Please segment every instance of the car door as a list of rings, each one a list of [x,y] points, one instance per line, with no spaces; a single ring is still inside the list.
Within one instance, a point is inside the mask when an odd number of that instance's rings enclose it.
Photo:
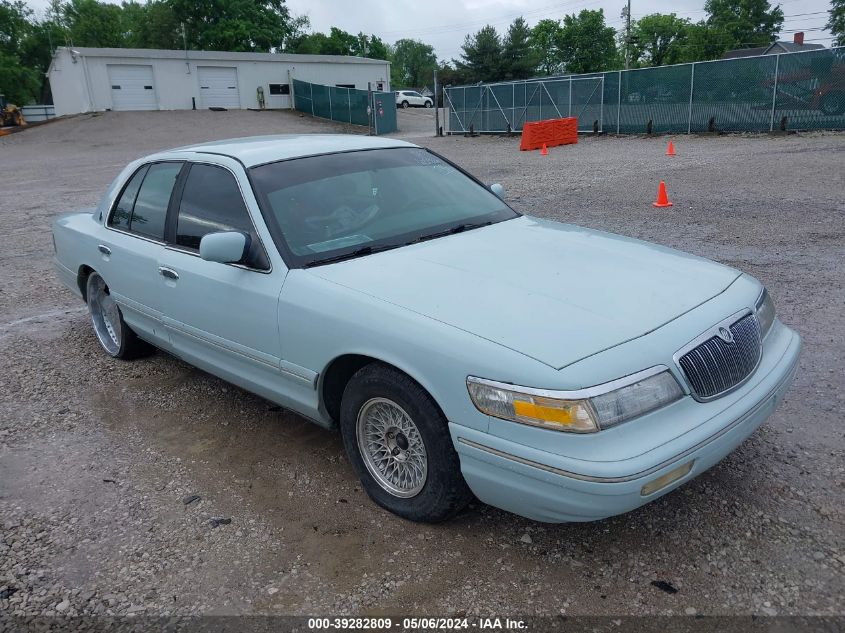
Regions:
[[[184,165],[184,161],[161,161],[142,165],[127,181],[106,219],[105,240],[97,245],[99,259],[97,270],[106,282],[110,293],[120,307],[124,320],[139,336],[164,349],[169,349],[169,338],[162,320],[158,269],[158,262],[164,249],[167,212],[177,179]]]
[[[280,347],[278,325],[278,300],[287,270],[281,264],[273,267],[248,209],[233,166],[228,167],[217,163],[189,162],[178,189],[177,199],[171,207],[168,220],[167,245],[160,253],[159,266],[160,291],[163,299],[163,320],[168,330],[175,353],[196,365],[266,397],[277,397],[280,386]],[[245,258],[237,264],[223,264],[204,260],[198,255],[201,237],[211,232],[236,230],[248,234],[250,243]],[[256,208],[256,219],[261,220]]]

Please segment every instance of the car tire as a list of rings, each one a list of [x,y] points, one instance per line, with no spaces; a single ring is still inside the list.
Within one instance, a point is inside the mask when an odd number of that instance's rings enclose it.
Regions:
[[[410,105],[408,101],[402,101],[401,103],[401,107],[407,109],[409,106]]]
[[[341,401],[340,424],[343,441],[348,457],[366,492],[380,506],[410,521],[434,523],[444,521],[459,512],[473,497],[462,476],[458,456],[449,433],[447,421],[430,395],[414,380],[395,369],[380,363],[373,363],[359,370],[347,384]]]
[[[822,99],[819,108],[824,115],[838,115],[845,112],[845,92],[838,91],[827,93]]]
[[[98,341],[105,352],[112,357],[125,360],[129,360],[150,354],[155,350],[152,346],[139,338],[131,328],[124,321],[119,306],[111,297],[107,284],[98,273],[93,272],[88,275],[86,282],[86,300],[93,328]]]
[[[426,100],[424,106],[426,108],[432,108],[433,106],[432,102],[428,100]]]

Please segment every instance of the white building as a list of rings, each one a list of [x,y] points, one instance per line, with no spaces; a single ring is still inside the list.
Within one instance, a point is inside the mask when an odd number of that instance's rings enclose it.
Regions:
[[[259,108],[259,88],[263,90],[266,108],[291,108],[292,78],[327,85],[368,89],[368,81],[374,90],[389,91],[390,63],[383,60],[342,56],[141,49],[59,47],[55,52],[48,74],[57,115],[106,110],[168,110],[216,107],[233,108]]]

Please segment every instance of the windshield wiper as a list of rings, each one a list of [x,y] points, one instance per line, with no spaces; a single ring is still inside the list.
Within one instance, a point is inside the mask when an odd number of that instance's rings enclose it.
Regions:
[[[492,220],[487,222],[475,223],[463,223],[445,230],[421,236],[408,243],[409,245],[442,237],[455,234],[493,224]]]
[[[304,268],[330,263],[352,259],[400,247],[399,243],[375,247],[371,246],[365,246],[352,251],[324,258],[313,260],[304,264]]]

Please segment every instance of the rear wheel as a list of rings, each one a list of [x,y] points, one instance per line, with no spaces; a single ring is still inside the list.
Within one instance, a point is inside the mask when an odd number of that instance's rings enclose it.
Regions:
[[[459,460],[448,431],[448,424],[436,404],[422,387],[406,375],[385,365],[374,363],[359,370],[346,386],[341,405],[340,425],[346,452],[367,493],[380,506],[411,521],[438,522],[449,518],[462,509],[472,496],[461,474]]]
[[[150,345],[138,338],[136,334],[128,327],[124,321],[119,307],[110,294],[108,287],[102,277],[97,272],[93,272],[88,275],[86,286],[86,298],[93,327],[99,343],[106,353],[113,357],[128,360],[150,353],[154,350]]]
[[[409,103],[408,101],[402,101],[401,106],[403,108],[408,108],[410,104]]]

